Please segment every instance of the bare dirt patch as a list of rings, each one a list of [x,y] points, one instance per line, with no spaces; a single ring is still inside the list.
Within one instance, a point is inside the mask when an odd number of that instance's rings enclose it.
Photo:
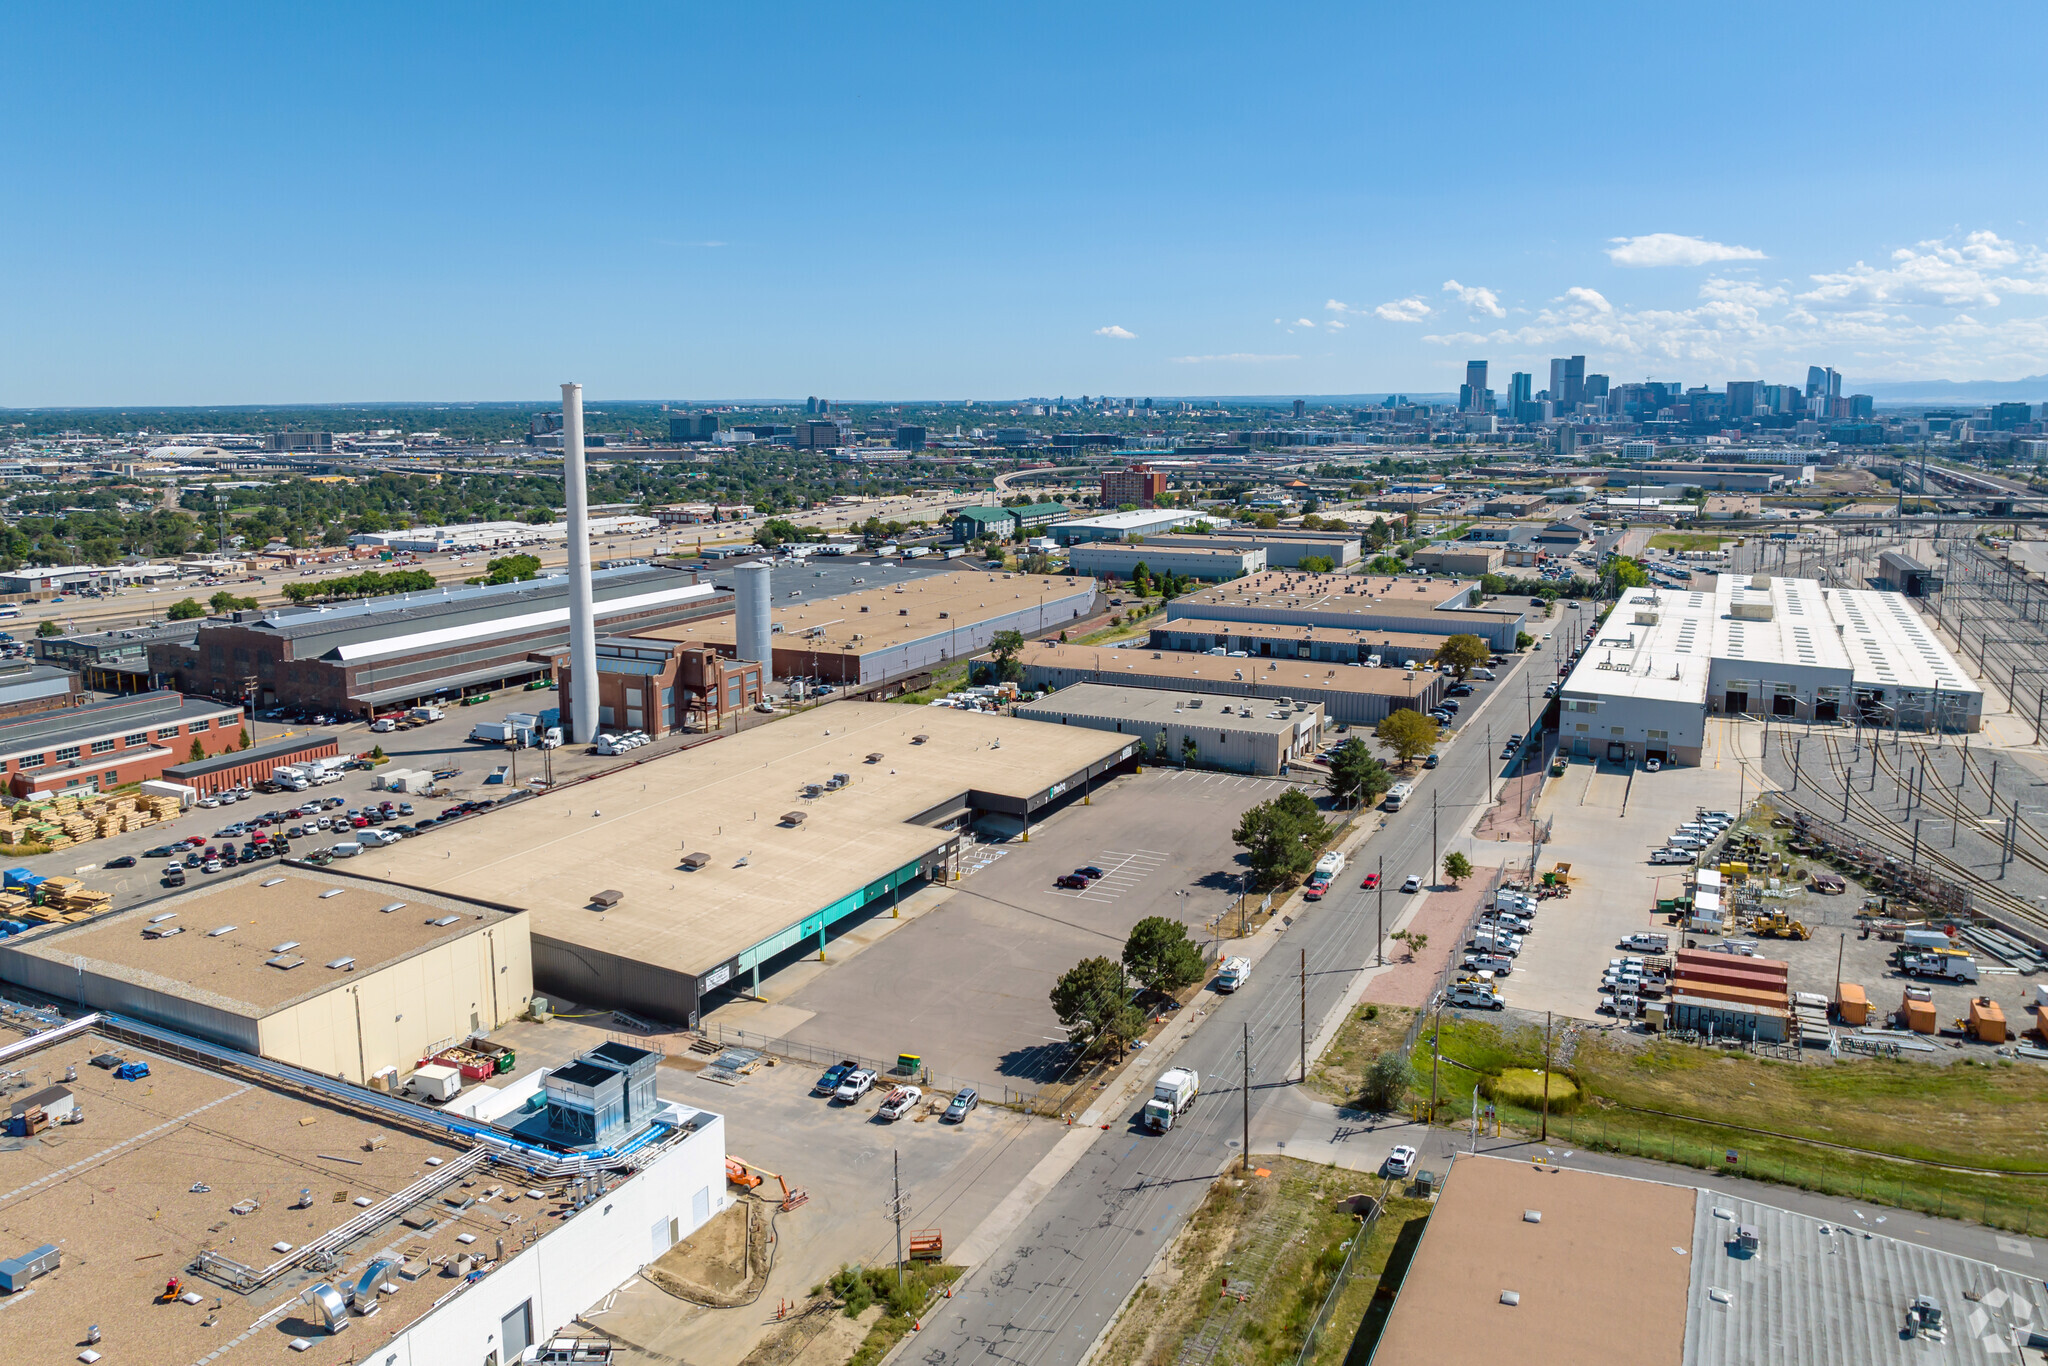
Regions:
[[[644,1272],[645,1280],[667,1293],[688,1302],[715,1308],[737,1307],[753,1300],[765,1285],[771,1261],[768,1206],[755,1198],[741,1199],[715,1216],[688,1238],[676,1243]]]

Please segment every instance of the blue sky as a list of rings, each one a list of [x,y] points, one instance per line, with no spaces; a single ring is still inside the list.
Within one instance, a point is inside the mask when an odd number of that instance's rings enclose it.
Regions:
[[[10,185],[0,237],[0,406],[542,397],[567,377],[601,398],[996,398],[1038,394],[1340,393],[1455,388],[1467,356],[1489,358],[1496,378],[1570,352],[1617,379],[1801,379],[1808,363],[1834,364],[1853,379],[2007,379],[2048,371],[2048,209],[2039,153],[2048,11],[2028,6],[1808,6],[696,6],[250,6],[12,7],[0,139]]]

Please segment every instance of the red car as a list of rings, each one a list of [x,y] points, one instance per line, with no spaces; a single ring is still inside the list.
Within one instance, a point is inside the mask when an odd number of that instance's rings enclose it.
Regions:
[[[1379,875],[1376,871],[1366,874],[1360,885],[1363,890],[1375,890],[1379,884]]]
[[[1078,874],[1071,873],[1060,875],[1056,880],[1056,886],[1063,889],[1086,889],[1089,885],[1089,880]]]
[[[1327,890],[1327,884],[1309,884],[1304,893],[1304,901],[1320,901]]]
[[[184,843],[193,848],[200,848],[206,845],[207,841],[207,837],[200,835],[195,835],[185,838]]]

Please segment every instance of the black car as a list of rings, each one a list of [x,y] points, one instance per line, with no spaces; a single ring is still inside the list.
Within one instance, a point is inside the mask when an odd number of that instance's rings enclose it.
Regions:
[[[108,861],[103,867],[110,868],[129,868],[137,865],[137,859],[132,856],[123,856]]]
[[[1106,874],[1102,868],[1092,865],[1077,867],[1073,872],[1092,881],[1102,879]]]
[[[202,865],[205,860],[200,851],[194,850],[186,855],[183,861],[183,865],[188,868],[196,868]]]

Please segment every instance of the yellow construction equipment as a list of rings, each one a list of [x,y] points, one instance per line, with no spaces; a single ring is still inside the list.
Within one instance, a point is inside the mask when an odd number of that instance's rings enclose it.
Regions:
[[[765,1178],[774,1178],[782,1189],[782,1198],[778,1207],[784,1212],[791,1211],[808,1201],[808,1193],[800,1188],[792,1188],[781,1175],[747,1163],[729,1154],[725,1160],[726,1174],[729,1184],[751,1191],[759,1187]]]
[[[1781,910],[1757,914],[1749,923],[1748,931],[1762,937],[1804,941],[1810,939],[1810,930],[1800,921],[1788,918]]]

